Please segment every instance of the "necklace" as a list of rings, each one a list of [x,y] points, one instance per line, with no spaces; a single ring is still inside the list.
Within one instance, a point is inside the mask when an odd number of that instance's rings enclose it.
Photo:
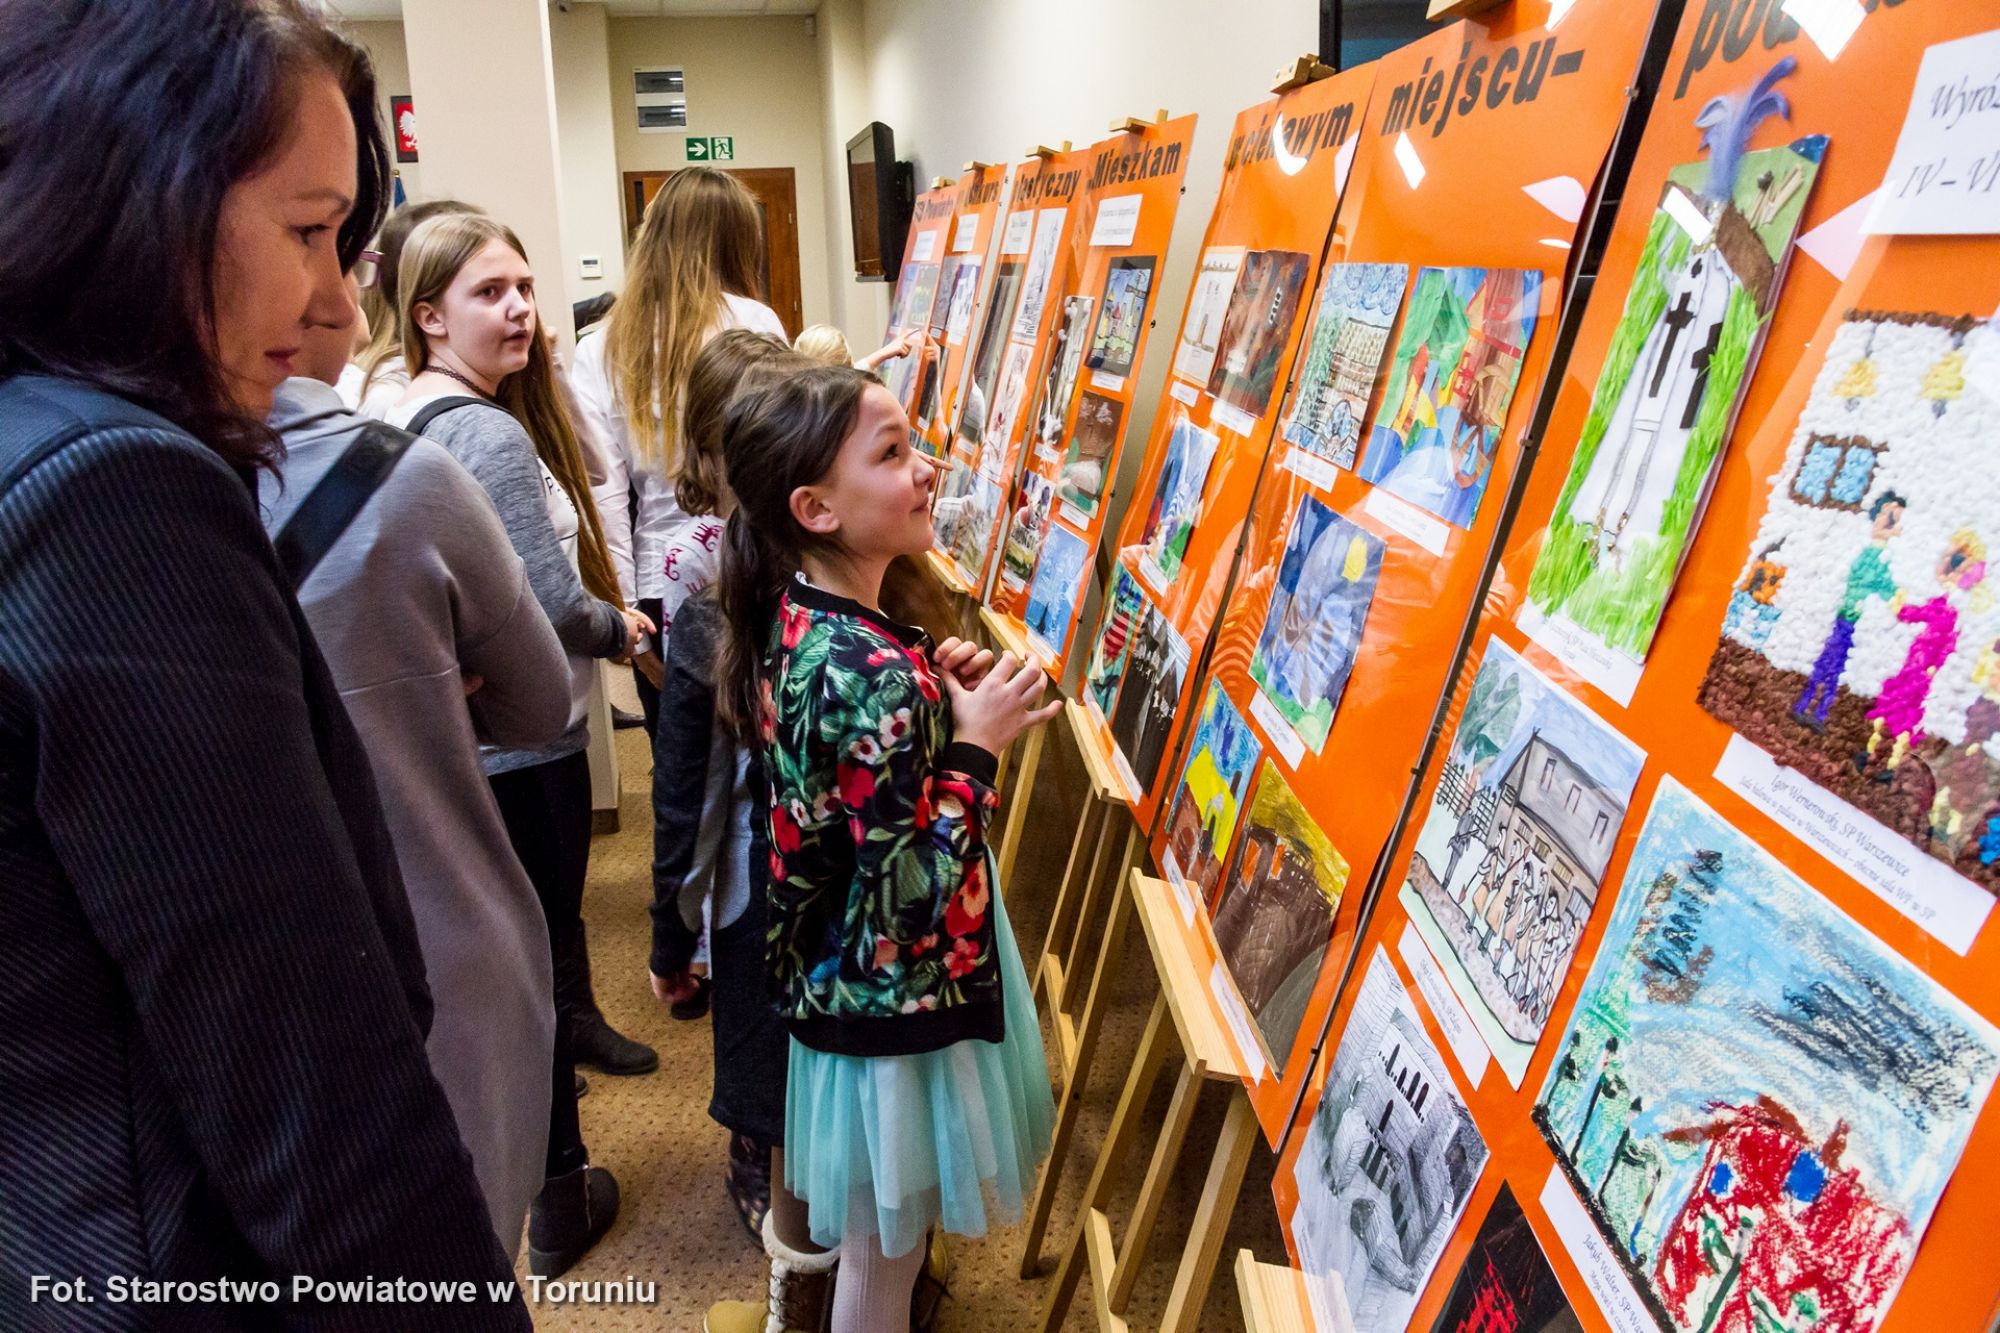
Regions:
[[[441,363],[433,363],[424,367],[427,372],[438,374],[457,381],[471,389],[482,398],[491,400],[492,394],[466,376],[455,371]]]

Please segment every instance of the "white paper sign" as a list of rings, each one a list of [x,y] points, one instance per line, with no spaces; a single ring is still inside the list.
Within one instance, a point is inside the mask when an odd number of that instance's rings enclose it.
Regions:
[[[1187,884],[1184,873],[1172,849],[1168,847],[1162,850],[1161,865],[1180,909],[1184,925],[1192,926],[1196,913],[1196,904]]]
[[[1171,582],[1149,552],[1139,557],[1137,564],[1140,577],[1157,596],[1164,596]]]
[[[920,233],[917,238],[912,254],[912,261],[918,263],[927,262],[935,256],[940,230],[933,228]]]
[[[1657,1327],[1630,1280],[1558,1167],[1552,1167],[1539,1200],[1604,1316],[1616,1333],[1657,1333]]]
[[[1394,532],[1407,538],[1434,555],[1443,556],[1451,531],[1448,525],[1385,491],[1376,489],[1371,491],[1361,507],[1361,512],[1375,519]]]
[[[1529,639],[1547,651],[1566,667],[1624,707],[1629,707],[1644,666],[1606,645],[1601,639],[1580,628],[1566,617],[1546,615],[1531,602],[1527,602],[1517,616],[1517,623]]]
[[[1290,769],[1296,771],[1305,754],[1305,742],[1263,693],[1260,689],[1252,696],[1251,714],[1264,729],[1274,747],[1278,749]]]
[[[1201,390],[1195,386],[1184,381],[1176,380],[1171,383],[1169,392],[1173,398],[1189,406],[1194,406],[1198,401]]]
[[[1864,225],[1875,205],[1876,193],[1870,193],[1812,230],[1799,237],[1796,244],[1800,251],[1816,261],[1843,282],[1849,277],[1865,243]]]
[[[1406,923],[1397,945],[1398,952],[1408,966],[1420,991],[1445,1035],[1449,1046],[1474,1090],[1479,1087],[1489,1063],[1489,1051],[1466,1010],[1451,990],[1445,977],[1412,924]]]
[[[1989,32],[1932,46],[1923,58],[1897,147],[1866,229],[1869,234],[1939,234],[1972,235],[2000,233],[2000,28]]]
[[[1089,244],[1093,247],[1122,247],[1131,245],[1135,237],[1143,195],[1132,194],[1107,199],[1102,202],[1096,215]]]
[[[1090,383],[1093,388],[1110,393],[1119,393],[1123,391],[1126,385],[1126,377],[1093,371]]]
[[[1212,968],[1209,981],[1211,992],[1242,1058],[1244,1070],[1252,1082],[1262,1081],[1267,1067],[1257,1036],[1237,987],[1223,963],[1217,961]]]
[[[1144,789],[1121,749],[1114,742],[1111,748],[1111,759],[1115,773],[1125,788],[1123,795],[1129,804],[1135,803]]]
[[[1914,846],[1870,816],[1775,760],[1741,735],[1732,735],[1714,775],[1718,781],[1776,820],[1850,876],[1961,955],[1967,954],[1993,907],[1994,897]]]
[[[1220,426],[1246,438],[1255,434],[1258,423],[1257,419],[1239,408],[1217,401],[1211,410],[1211,425]]]
[[[1282,462],[1283,467],[1290,470],[1316,487],[1323,490],[1331,490],[1340,472],[1333,463],[1306,450],[1294,447],[1287,450]]]
[[[976,239],[979,219],[978,214],[966,214],[957,219],[951,248],[953,252],[964,252],[972,249]]]
[[[1090,524],[1090,515],[1066,499],[1061,504],[1059,512],[1064,521],[1081,532],[1087,532]]]
[[[1002,256],[1024,255],[1030,250],[1034,225],[1034,210],[1024,209],[1009,213],[1002,241]]]

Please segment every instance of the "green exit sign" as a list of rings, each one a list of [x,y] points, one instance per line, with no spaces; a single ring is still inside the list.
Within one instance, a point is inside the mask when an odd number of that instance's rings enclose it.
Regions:
[[[733,136],[690,136],[686,141],[686,156],[690,162],[713,161],[730,161],[735,158]]]

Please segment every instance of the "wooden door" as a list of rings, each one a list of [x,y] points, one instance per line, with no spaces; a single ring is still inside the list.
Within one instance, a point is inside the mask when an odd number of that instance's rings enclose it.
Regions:
[[[775,311],[790,336],[795,338],[802,327],[801,287],[796,209],[795,172],[790,168],[721,168],[745,185],[756,200],[762,220],[765,243],[761,298]],[[624,203],[628,245],[636,234],[646,206],[673,171],[624,172]]]

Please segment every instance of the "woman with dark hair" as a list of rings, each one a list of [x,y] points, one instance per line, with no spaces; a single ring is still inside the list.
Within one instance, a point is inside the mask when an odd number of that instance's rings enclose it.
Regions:
[[[417,937],[365,757],[259,519],[251,474],[278,452],[263,419],[308,330],[352,317],[342,275],[378,222],[388,173],[367,58],[298,0],[56,0],[0,10],[0,515],[0,1023],[0,1300],[28,1312],[27,1273],[78,1275],[100,1295],[111,1273],[152,1281],[269,1280],[287,1297],[294,1278],[472,1283],[472,1302],[261,1305],[224,1303],[170,1317],[218,1330],[337,1322],[344,1329],[527,1329],[531,1326],[423,1041],[431,1013]],[[99,1304],[52,1311],[46,1318],[110,1329],[149,1327],[166,1316],[143,1305]],[[115,591],[124,616],[81,615]]]

